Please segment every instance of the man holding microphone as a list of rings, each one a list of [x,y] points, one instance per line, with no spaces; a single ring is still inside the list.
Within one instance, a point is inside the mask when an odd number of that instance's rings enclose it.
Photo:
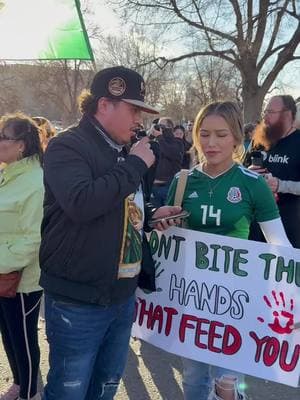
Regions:
[[[45,187],[44,216],[42,227],[42,240],[40,252],[41,277],[40,282],[45,291],[45,306],[46,332],[50,347],[49,360],[50,366],[43,400],[78,400],[113,399],[125,366],[134,311],[135,291],[139,281],[142,259],[142,233],[149,211],[144,203],[141,179],[155,161],[148,137],[143,138],[126,153],[125,147],[130,141],[141,121],[141,112],[158,113],[154,108],[144,103],[145,85],[143,78],[136,72],[124,67],[111,67],[98,72],[94,77],[90,90],[81,94],[80,108],[83,115],[78,125],[69,129],[51,141],[45,155],[44,175]],[[167,217],[175,214],[181,209],[177,207],[164,207],[153,213],[153,218]],[[175,221],[159,223],[161,228],[166,228]]]

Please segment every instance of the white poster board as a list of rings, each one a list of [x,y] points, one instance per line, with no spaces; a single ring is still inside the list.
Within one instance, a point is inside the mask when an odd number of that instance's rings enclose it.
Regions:
[[[273,381],[297,387],[300,373],[300,329],[292,329],[293,324],[300,321],[300,250],[177,228],[172,228],[163,233],[155,231],[151,233],[150,242],[157,269],[157,285],[158,291],[150,294],[138,289],[136,305],[136,318],[132,334],[160,348],[179,355]]]

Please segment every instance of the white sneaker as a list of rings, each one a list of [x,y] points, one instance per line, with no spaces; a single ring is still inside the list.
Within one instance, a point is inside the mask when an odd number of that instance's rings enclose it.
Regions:
[[[20,386],[15,384],[12,384],[8,390],[4,393],[0,395],[0,400],[17,400],[19,396]]]

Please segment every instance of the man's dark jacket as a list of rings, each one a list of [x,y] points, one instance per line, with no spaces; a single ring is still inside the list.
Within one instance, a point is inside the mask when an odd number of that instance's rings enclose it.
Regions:
[[[119,161],[120,153],[106,141],[89,118],[84,117],[77,126],[51,140],[45,155],[44,164],[44,178],[45,188],[44,215],[41,231],[42,238],[40,250],[40,260],[41,272],[40,285],[50,294],[81,302],[108,305],[124,301],[135,292],[138,278],[126,279],[117,279],[124,220],[124,199],[130,194],[136,191],[148,169],[146,164],[138,156],[128,155],[123,161]]]
[[[170,182],[173,178],[176,173],[182,168],[182,164],[184,153],[184,147],[183,140],[179,138],[174,137],[173,133],[164,133],[156,138],[159,144],[160,154],[160,158],[156,170],[155,179],[165,182]]]

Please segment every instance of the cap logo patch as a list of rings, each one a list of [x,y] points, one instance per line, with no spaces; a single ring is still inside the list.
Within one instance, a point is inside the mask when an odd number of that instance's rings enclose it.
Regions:
[[[123,95],[126,89],[126,85],[125,81],[121,78],[120,77],[116,77],[112,79],[111,79],[108,84],[108,92],[114,96],[119,96]]]
[[[227,200],[232,203],[240,203],[238,202],[242,201],[242,195],[240,189],[237,187],[231,187],[228,192],[227,196]]]

